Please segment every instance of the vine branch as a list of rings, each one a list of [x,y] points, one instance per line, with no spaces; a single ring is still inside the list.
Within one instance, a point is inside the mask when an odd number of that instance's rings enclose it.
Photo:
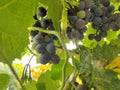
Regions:
[[[17,79],[21,86],[23,90],[26,90],[24,86],[18,76],[14,69],[10,63],[8,58],[4,52],[3,51],[1,47],[0,48],[0,55],[4,60],[7,64],[11,70],[15,77]]]

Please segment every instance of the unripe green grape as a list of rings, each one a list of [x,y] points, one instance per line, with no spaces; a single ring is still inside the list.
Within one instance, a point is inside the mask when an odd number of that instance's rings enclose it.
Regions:
[[[85,17],[86,15],[84,10],[80,10],[77,14],[78,18],[81,19]]]

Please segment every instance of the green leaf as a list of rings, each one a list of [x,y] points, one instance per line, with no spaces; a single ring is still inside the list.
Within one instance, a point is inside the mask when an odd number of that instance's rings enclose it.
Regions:
[[[8,74],[0,73],[0,90],[6,90],[8,83],[9,85],[10,76]]]
[[[36,87],[36,82],[35,81],[32,81],[28,82],[26,86],[26,90],[38,90]],[[43,90],[43,89],[42,88],[42,90]]]
[[[25,48],[28,44],[28,32],[27,27],[29,27],[33,22],[33,18],[31,17],[33,17],[36,5],[37,4],[39,0],[21,0],[23,1],[19,0],[1,0],[0,5],[0,24],[1,22],[0,27],[0,46],[4,52],[5,52],[8,57],[11,63],[14,58],[19,58],[21,53],[22,52],[23,52]],[[0,61],[2,61],[1,59]]]
[[[48,6],[48,17],[52,19],[54,25],[56,30],[59,31],[60,29],[60,23],[62,12],[62,4],[61,0],[40,0],[41,3],[47,6]]]

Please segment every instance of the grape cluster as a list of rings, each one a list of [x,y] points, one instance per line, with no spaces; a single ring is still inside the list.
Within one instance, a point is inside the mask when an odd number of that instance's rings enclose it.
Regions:
[[[84,37],[84,33],[85,33],[87,29],[86,24],[88,23],[90,16],[91,18],[91,13],[89,9],[90,9],[92,5],[92,1],[90,0],[80,0],[79,4],[80,5],[73,8],[69,3],[68,3],[70,7],[68,10],[68,17],[69,25],[67,29],[67,33],[69,38],[71,39],[75,39],[82,40]]]
[[[91,40],[95,39],[93,40],[99,41],[103,38],[107,36],[107,34],[108,30],[113,29],[111,30],[116,31],[120,29],[120,13],[114,13],[114,6],[110,4],[110,0],[80,0],[79,3],[79,5],[74,7],[74,8],[68,3],[70,7],[68,10],[68,17],[69,25],[67,29],[67,33],[69,38],[72,39],[77,39],[82,40],[84,38],[84,34],[87,30],[86,24],[89,23],[91,23],[92,28],[96,30],[96,33],[92,33],[88,35],[88,39]],[[118,12],[120,8],[120,7],[118,7]]]
[[[47,34],[39,31],[40,30],[34,30],[30,32],[31,37],[33,37],[33,41],[37,44],[35,48],[35,51],[40,54],[40,63],[43,64],[51,63],[54,64],[58,64],[60,60],[59,56],[56,54],[56,48],[54,44],[54,39],[56,39],[56,36]],[[38,16],[40,16],[40,19],[37,18],[37,15],[34,16],[34,18],[36,21],[33,25],[32,27],[38,27],[48,30],[54,30],[54,27],[51,19],[47,19],[47,10],[43,7],[39,7],[38,10]]]
[[[113,30],[118,30],[120,28],[118,24],[119,23],[115,23],[116,21],[116,17],[115,19],[116,15],[112,13],[114,13],[114,6],[112,5],[110,5],[110,0],[99,0],[96,2],[93,3],[95,4],[91,7],[90,12],[91,10],[91,16],[89,20],[90,20],[91,23],[92,21],[92,28],[96,29],[96,33],[94,34],[92,34],[88,35],[88,37],[90,40],[95,39],[96,41],[100,41],[102,37],[103,37],[103,38],[107,36],[107,34],[108,30],[112,29]],[[119,17],[120,14],[119,13],[117,17]]]

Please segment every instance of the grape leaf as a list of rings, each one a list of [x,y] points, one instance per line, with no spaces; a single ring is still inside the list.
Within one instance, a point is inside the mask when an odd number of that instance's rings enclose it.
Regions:
[[[51,18],[55,27],[55,28],[57,31],[60,30],[60,23],[62,12],[62,4],[61,0],[40,0],[41,3],[48,6],[48,17]]]
[[[8,84],[10,79],[10,76],[8,74],[0,73],[0,90],[6,90]]]
[[[25,48],[28,44],[28,32],[27,27],[31,25],[32,22],[33,24],[33,18],[32,18],[34,14],[34,12],[36,5],[38,2],[38,0],[28,0],[30,1],[22,0],[23,1],[19,0],[1,0],[0,5],[0,24],[1,22],[0,27],[0,46],[5,53],[8,57],[11,63],[12,61],[15,57],[18,58],[21,56],[21,52],[23,52]],[[0,61],[3,61],[2,58]]]

